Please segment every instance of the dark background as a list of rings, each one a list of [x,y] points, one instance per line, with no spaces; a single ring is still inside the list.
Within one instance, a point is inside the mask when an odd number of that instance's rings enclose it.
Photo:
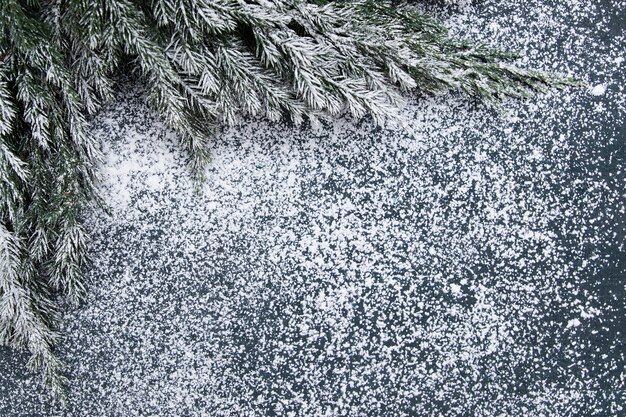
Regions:
[[[67,340],[57,348],[67,366],[69,407],[64,410],[52,404],[24,365],[29,356],[0,347],[0,416],[68,415],[248,415],[495,416],[499,415],[612,416],[624,415],[625,371],[625,138],[624,54],[626,3],[622,1],[493,1],[478,2],[460,15],[432,8],[458,35],[519,51],[527,58],[519,64],[576,76],[593,85],[606,84],[606,93],[595,97],[585,88],[554,92],[522,102],[506,101],[501,109],[490,109],[468,98],[450,96],[417,101],[404,111],[417,131],[415,140],[399,132],[376,129],[366,124],[336,124],[318,133],[253,122],[216,138],[210,184],[214,188],[204,197],[189,197],[179,170],[172,175],[180,193],[156,194],[138,182],[130,185],[130,203],[112,218],[96,211],[91,214],[94,268],[89,281],[90,294],[81,308],[69,308],[62,327]],[[145,107],[136,88],[129,88],[94,125],[94,132],[111,141],[111,154],[150,153],[152,145],[130,149],[125,141],[133,133],[143,140],[170,143],[157,118]],[[281,170],[297,157],[297,186],[291,194],[282,194]],[[326,237],[336,235],[342,224],[357,238],[325,247]],[[354,206],[333,219],[322,214],[348,201]],[[519,232],[533,228],[545,237],[521,238]],[[313,235],[321,250],[302,244]],[[116,202],[116,183],[104,191]],[[487,161],[479,165],[475,154],[482,152]]]

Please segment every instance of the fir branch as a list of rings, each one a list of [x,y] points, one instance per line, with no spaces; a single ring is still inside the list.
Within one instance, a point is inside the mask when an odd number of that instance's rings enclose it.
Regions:
[[[429,94],[456,89],[494,103],[506,96],[521,97],[548,87],[570,85],[571,80],[513,66],[514,55],[450,38],[443,26],[405,3],[369,0],[151,0],[45,0],[37,1],[1,0],[0,5],[0,343],[31,350],[30,368],[38,371],[54,396],[62,396],[61,364],[52,350],[59,337],[55,330],[59,295],[78,301],[84,292],[83,276],[88,262],[88,237],[81,220],[83,208],[94,199],[99,144],[88,133],[88,117],[113,97],[115,70],[126,64],[144,79],[150,103],[159,111],[167,125],[177,130],[190,156],[189,166],[198,182],[203,181],[212,131],[221,124],[233,124],[245,116],[262,116],[274,121],[287,118],[294,123],[347,113],[358,119],[369,114],[378,125],[394,118],[403,93]]]

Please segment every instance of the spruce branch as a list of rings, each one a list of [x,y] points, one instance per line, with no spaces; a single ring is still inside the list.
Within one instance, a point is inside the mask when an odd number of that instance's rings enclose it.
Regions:
[[[458,90],[494,103],[506,96],[522,97],[545,88],[572,84],[571,80],[514,66],[514,54],[450,38],[444,26],[405,3],[374,0],[98,0],[1,0],[0,5],[0,344],[31,350],[30,368],[39,372],[52,394],[61,399],[63,392],[62,364],[52,351],[60,336],[55,332],[59,296],[78,302],[85,290],[83,276],[88,264],[88,236],[82,223],[83,208],[98,196],[95,190],[100,145],[89,133],[88,117],[113,98],[115,70],[127,65],[143,79],[150,104],[161,114],[166,124],[180,133],[181,141],[190,156],[189,167],[199,183],[203,180],[212,134],[219,125],[238,123],[244,116],[261,116],[273,121],[287,119],[296,124],[346,113],[358,119],[367,115],[378,125],[394,119],[403,95]]]

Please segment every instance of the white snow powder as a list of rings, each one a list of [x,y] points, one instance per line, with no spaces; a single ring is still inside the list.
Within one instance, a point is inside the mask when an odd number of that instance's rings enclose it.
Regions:
[[[607,84],[598,84],[589,90],[589,93],[594,96],[601,96],[605,94],[607,86],[605,85]]]

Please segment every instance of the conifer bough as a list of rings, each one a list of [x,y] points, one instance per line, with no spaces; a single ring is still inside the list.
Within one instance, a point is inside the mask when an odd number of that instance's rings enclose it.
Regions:
[[[113,97],[115,70],[122,65],[132,65],[147,86],[146,95],[168,125],[180,133],[181,142],[190,154],[190,170],[200,182],[209,157],[207,145],[215,126],[234,123],[243,116],[262,116],[274,121],[286,118],[297,124],[347,112],[357,118],[368,115],[378,124],[392,118],[403,93],[427,94],[456,89],[492,102],[504,96],[521,96],[564,81],[539,72],[518,69],[510,64],[513,55],[450,38],[441,25],[409,5],[376,0],[313,1],[291,0],[0,0],[0,344],[30,350],[29,367],[40,374],[55,398],[63,398],[62,364],[52,351],[60,336],[56,331],[60,299],[79,300],[83,291],[82,277],[87,263],[87,234],[81,221],[81,212],[89,201],[97,197],[95,186],[99,144],[88,132],[87,118]]]

